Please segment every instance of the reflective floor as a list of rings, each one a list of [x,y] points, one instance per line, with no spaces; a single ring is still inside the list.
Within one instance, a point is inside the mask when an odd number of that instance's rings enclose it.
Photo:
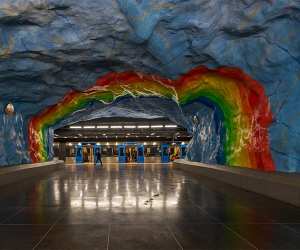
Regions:
[[[96,167],[92,165],[68,166],[63,170],[41,178],[5,187],[0,190],[0,249],[73,249],[95,249],[140,250],[211,249],[229,250],[242,249],[279,249],[283,250],[300,249],[300,209],[256,194],[240,190],[206,178],[195,178],[183,172],[173,169],[172,165],[152,164],[119,165],[106,163],[104,167]]]

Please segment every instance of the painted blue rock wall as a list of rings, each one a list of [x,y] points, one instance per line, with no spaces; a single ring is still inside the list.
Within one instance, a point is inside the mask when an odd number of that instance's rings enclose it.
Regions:
[[[19,130],[22,116],[25,128],[29,117],[44,108],[55,103],[70,89],[85,89],[93,84],[96,78],[110,71],[133,70],[175,78],[194,67],[202,64],[210,67],[227,66],[239,67],[262,83],[270,100],[274,118],[270,131],[272,153],[278,170],[291,172],[300,171],[300,36],[299,28],[300,20],[300,2],[296,0],[278,0],[274,1],[250,0],[244,1],[222,0],[88,0],[81,1],[72,0],[1,0],[0,5],[0,101],[4,104],[11,100],[17,108],[17,115],[13,121],[7,121],[1,112],[1,148],[0,165],[20,163],[27,160],[25,149],[27,135],[26,129]],[[197,131],[191,153],[198,157],[203,151]],[[10,129],[24,139],[20,148],[11,138]],[[211,134],[212,145],[218,136]],[[213,146],[206,149],[213,155]],[[210,118],[203,116],[204,120]]]

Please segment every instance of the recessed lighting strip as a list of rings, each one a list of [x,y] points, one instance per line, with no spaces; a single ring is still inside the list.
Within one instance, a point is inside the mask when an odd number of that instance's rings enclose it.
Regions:
[[[71,126],[68,128],[73,129],[81,129],[83,127],[81,126]]]
[[[166,128],[177,128],[179,126],[172,124],[168,125],[163,126]]]

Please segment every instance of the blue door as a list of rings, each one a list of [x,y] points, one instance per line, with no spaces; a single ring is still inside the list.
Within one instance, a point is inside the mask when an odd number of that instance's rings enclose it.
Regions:
[[[83,144],[79,143],[75,146],[76,154],[76,163],[83,163],[83,154],[82,145]]]
[[[140,144],[139,144],[137,148],[137,162],[140,163],[144,163],[144,145]]]
[[[118,146],[118,159],[119,163],[126,163],[126,146],[123,144],[119,145]]]
[[[97,155],[99,155],[99,152],[101,157],[101,145],[97,143],[97,144],[94,145],[94,163],[97,164],[95,163],[100,163],[100,161],[101,160],[97,159]]]
[[[161,161],[162,163],[166,163],[169,162],[169,145],[167,144],[162,144],[161,149]]]
[[[181,144],[180,148],[181,148],[180,154],[180,158],[183,159],[186,157],[186,144]]]

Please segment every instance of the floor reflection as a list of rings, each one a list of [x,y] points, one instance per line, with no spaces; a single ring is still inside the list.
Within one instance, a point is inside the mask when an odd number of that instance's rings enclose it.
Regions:
[[[95,167],[91,165],[69,166],[71,173],[68,178],[62,179],[53,179],[53,191],[49,191],[54,194],[54,203],[59,204],[63,203],[73,208],[82,208],[91,209],[98,208],[109,209],[117,207],[125,208],[148,209],[159,209],[164,208],[177,207],[182,187],[185,181],[185,176],[176,175],[172,174],[172,168],[166,166],[162,169],[160,165],[130,165],[106,164],[103,168]],[[165,184],[168,182],[169,174],[171,175],[173,185],[169,186]],[[66,199],[69,203],[65,203]]]
[[[28,250],[38,245],[42,249],[76,249],[94,249],[95,244],[103,246],[107,249],[150,249],[187,249],[286,249],[300,249],[300,228],[296,225],[300,224],[300,209],[253,193],[247,192],[219,182],[202,177],[194,177],[173,168],[172,164],[128,164],[122,165],[105,163],[103,167],[91,165],[68,165],[62,170],[37,179],[29,179],[23,182],[3,187],[0,191],[0,249],[26,249],[22,246],[30,246]],[[20,234],[25,235],[16,241],[14,236]]]

